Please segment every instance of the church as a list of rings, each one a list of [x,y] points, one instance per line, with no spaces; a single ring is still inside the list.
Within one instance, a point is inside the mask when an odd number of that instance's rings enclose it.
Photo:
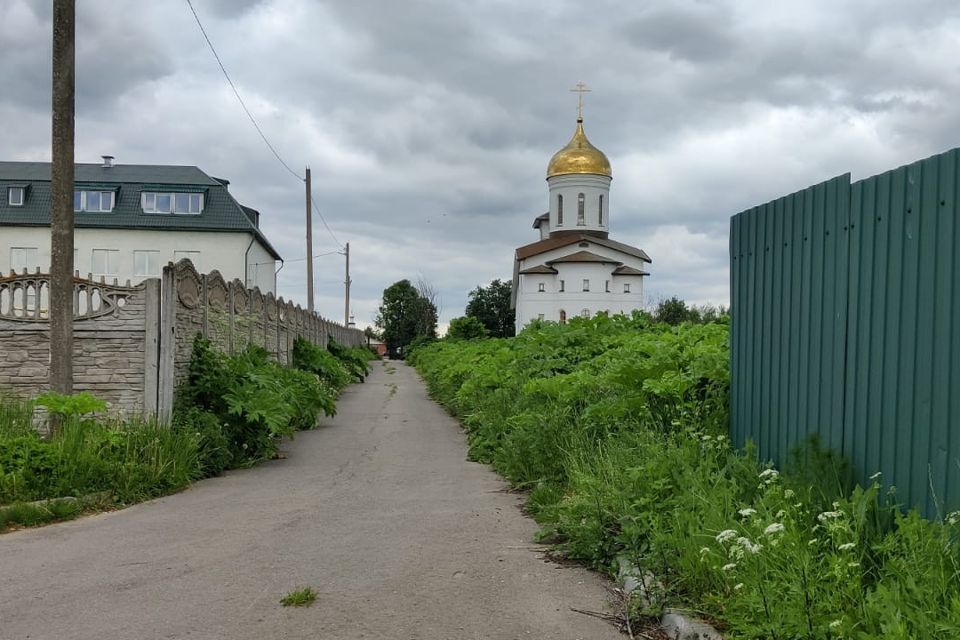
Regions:
[[[590,317],[599,312],[628,314],[643,307],[643,279],[650,274],[644,268],[652,261],[643,250],[609,238],[611,166],[605,154],[590,143],[584,132],[581,101],[575,132],[569,143],[552,157],[547,168],[549,211],[535,218],[533,228],[539,230],[540,240],[516,249],[513,276],[513,299],[517,332],[535,319],[564,323],[572,316]]]

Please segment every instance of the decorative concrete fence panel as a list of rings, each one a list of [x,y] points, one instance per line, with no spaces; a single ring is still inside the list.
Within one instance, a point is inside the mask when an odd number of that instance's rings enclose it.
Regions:
[[[326,320],[270,293],[247,289],[239,279],[227,283],[219,273],[199,274],[188,259],[164,267],[161,279],[149,279],[135,286],[74,277],[74,390],[88,391],[109,402],[113,411],[119,414],[155,414],[166,421],[171,416],[175,389],[188,376],[194,338],[201,334],[226,353],[238,353],[252,344],[263,347],[281,364],[291,364],[294,339],[301,337],[323,346],[329,337],[353,347],[365,344],[364,333]],[[30,398],[48,389],[49,361],[49,274],[12,274],[0,278],[0,391]]]

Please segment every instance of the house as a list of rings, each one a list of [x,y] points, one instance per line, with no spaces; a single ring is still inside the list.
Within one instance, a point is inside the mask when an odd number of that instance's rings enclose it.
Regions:
[[[547,168],[549,211],[536,217],[532,226],[539,231],[540,240],[515,249],[512,296],[517,331],[534,320],[545,320],[563,323],[575,315],[590,317],[599,312],[628,314],[643,307],[643,287],[650,258],[643,250],[609,238],[611,166],[605,154],[590,143],[585,134],[582,115],[578,119],[574,135],[568,144],[552,157]]]
[[[112,156],[104,156],[101,164],[77,164],[75,170],[75,251],[74,268],[84,277],[90,273],[97,279],[137,282],[159,276],[165,263],[188,257],[200,272],[219,271],[226,280],[239,279],[249,287],[259,287],[263,293],[276,291],[277,261],[283,261],[259,228],[259,212],[238,203],[228,190],[229,181],[211,176],[195,166],[135,165],[114,164]],[[0,275],[22,270],[50,272],[50,162],[0,162]]]

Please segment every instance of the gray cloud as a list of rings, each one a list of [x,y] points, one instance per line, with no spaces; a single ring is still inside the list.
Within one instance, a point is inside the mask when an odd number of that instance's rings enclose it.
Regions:
[[[317,200],[340,241],[351,241],[354,309],[359,322],[371,321],[382,290],[397,279],[424,277],[441,289],[445,320],[461,313],[469,289],[511,273],[513,248],[537,238],[529,223],[546,208],[545,164],[572,133],[576,106],[568,88],[581,79],[594,88],[586,103],[587,134],[613,161],[611,224],[614,237],[645,248],[654,260],[648,294],[727,303],[726,233],[730,214],[848,170],[860,178],[958,144],[960,7],[947,0],[774,3],[750,0],[547,2],[484,1],[470,4],[432,1],[194,0],[195,6],[242,95],[277,148],[296,170],[311,165]],[[122,162],[191,164],[232,181],[231,191],[244,203],[262,211],[264,230],[289,262],[280,272],[281,294],[301,300],[304,285],[302,185],[278,165],[245,118],[207,48],[185,3],[132,3],[121,12],[108,0],[85,0],[78,16],[78,88],[77,159],[92,161],[111,152]],[[5,159],[43,159],[49,154],[49,3],[0,0],[0,82],[18,90],[0,92],[0,125]],[[319,307],[333,318],[342,314],[342,258],[332,255],[317,260]],[[337,248],[315,220],[316,254]]]

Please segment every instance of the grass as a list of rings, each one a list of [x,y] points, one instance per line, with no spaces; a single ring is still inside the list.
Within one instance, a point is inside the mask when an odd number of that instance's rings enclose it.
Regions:
[[[317,594],[310,586],[304,586],[289,592],[279,602],[285,607],[291,606],[302,607],[310,606],[316,600]]]

